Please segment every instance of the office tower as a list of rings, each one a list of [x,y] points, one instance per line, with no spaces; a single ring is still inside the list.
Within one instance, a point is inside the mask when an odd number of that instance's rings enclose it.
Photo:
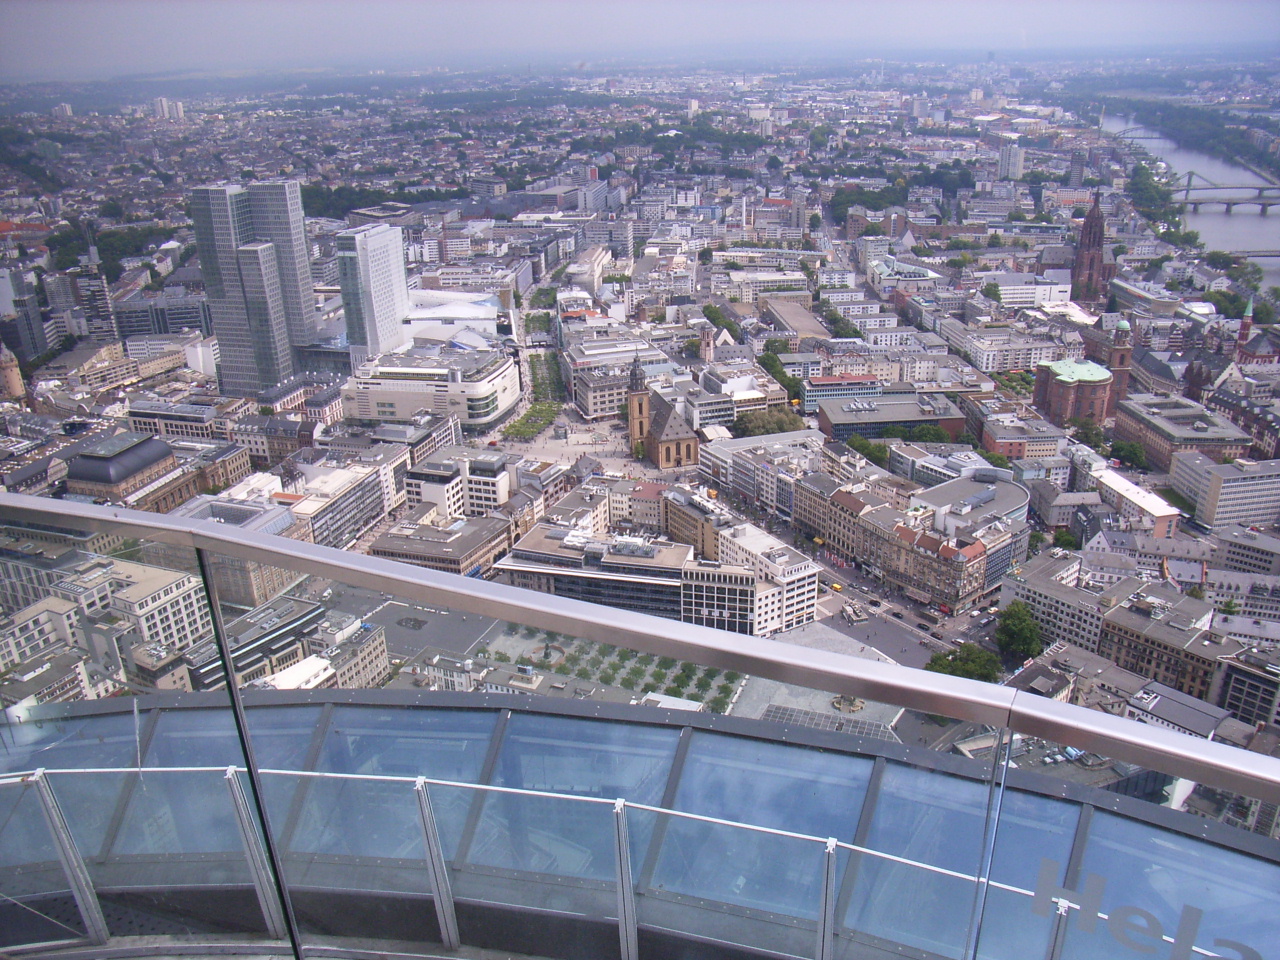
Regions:
[[[1069,171],[1068,187],[1072,189],[1080,189],[1083,185],[1085,162],[1085,154],[1079,150],[1075,150],[1072,154]]]
[[[1000,147],[997,174],[997,179],[1004,180],[1019,180],[1025,173],[1025,149],[1012,144]]]
[[[192,197],[192,212],[214,331],[220,344],[222,390],[231,395],[253,395],[278,384],[296,371],[291,347],[312,343],[316,329],[299,183],[292,181],[274,181],[244,185],[226,183],[195,188]]]
[[[163,97],[153,99],[153,113],[156,118],[161,119],[168,119],[169,115],[169,101]]]
[[[0,339],[20,360],[30,361],[48,350],[37,294],[20,268],[0,270]]]
[[[77,305],[76,286],[74,277],[68,274],[56,274],[50,273],[45,275],[44,281],[46,294],[50,311],[55,314],[60,314],[74,309]]]
[[[73,108],[68,103],[58,103],[51,111],[52,115],[57,118],[69,118],[73,117]]]
[[[14,298],[19,295],[26,282],[21,270],[17,268],[11,269],[0,269],[0,315],[5,315],[14,312]]]
[[[313,343],[318,333],[309,262],[309,245],[306,235],[300,185],[297,181],[269,181],[250,183],[248,190],[255,239],[274,244],[289,339],[293,347]]]
[[[336,237],[338,271],[353,368],[365,359],[394,349],[406,342],[403,321],[409,312],[410,302],[405,272],[402,228],[381,224],[367,224],[339,232]]]
[[[73,270],[78,296],[84,312],[89,338],[99,342],[110,342],[120,339],[106,278],[101,274],[96,263],[90,263]]]

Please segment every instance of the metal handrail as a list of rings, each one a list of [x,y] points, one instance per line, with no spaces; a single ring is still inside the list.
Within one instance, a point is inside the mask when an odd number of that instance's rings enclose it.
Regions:
[[[531,625],[543,630],[802,686],[1004,728],[1280,804],[1280,759],[1067,704],[1011,688],[699,626],[639,613],[627,613],[624,619],[612,608],[294,540],[254,533],[218,523],[0,492],[0,520],[35,522],[153,541],[255,561],[474,614]]]

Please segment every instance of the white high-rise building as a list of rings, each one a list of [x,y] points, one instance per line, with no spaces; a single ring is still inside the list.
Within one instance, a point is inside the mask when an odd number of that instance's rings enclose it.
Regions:
[[[406,328],[403,322],[411,308],[404,262],[404,246],[401,228],[384,224],[367,224],[339,232],[336,237],[338,269],[353,370],[366,359],[393,350],[406,342]]]
[[[184,119],[184,107],[182,101],[176,101],[163,97],[154,98],[152,106],[154,117],[158,119],[179,120]]]
[[[314,342],[316,328],[300,189],[297,181],[273,181],[243,185],[226,183],[195,188],[192,194],[192,212],[213,325],[220,349],[222,390],[229,395],[250,396],[281,383],[295,372],[292,347]]]
[[[1025,174],[1025,149],[1008,143],[1000,148],[997,171],[997,180],[1018,180]]]

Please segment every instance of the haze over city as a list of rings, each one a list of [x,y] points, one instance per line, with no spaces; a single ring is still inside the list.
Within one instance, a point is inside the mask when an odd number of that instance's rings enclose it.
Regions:
[[[830,2],[289,2],[0,0],[0,956],[440,957],[475,952],[536,960],[726,960],[1274,956],[1280,924],[1280,10],[1277,2]]]
[[[365,3],[207,0],[6,0],[0,4],[0,76],[13,80],[93,79],[163,73],[470,67],[545,65],[554,61],[567,68],[644,60],[692,65],[747,59],[773,64],[785,59],[829,60],[997,53],[1005,57],[1088,56],[1118,51],[1256,53],[1280,44],[1280,7],[1267,0],[1228,0],[1210,5],[1196,0],[1076,0],[1066,3],[983,0],[961,3],[927,0],[887,3],[858,0],[712,0],[606,4],[564,0],[477,0],[463,3],[408,0],[374,0]]]

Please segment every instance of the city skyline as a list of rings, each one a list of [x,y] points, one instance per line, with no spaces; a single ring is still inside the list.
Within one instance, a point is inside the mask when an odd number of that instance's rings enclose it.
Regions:
[[[25,82],[59,80],[89,81],[145,75],[386,69],[390,71],[469,67],[527,69],[552,63],[581,70],[644,59],[700,65],[739,59],[773,63],[786,58],[845,58],[852,60],[901,55],[961,54],[973,57],[1081,56],[1124,49],[1200,50],[1227,45],[1255,52],[1276,46],[1280,31],[1280,6],[1255,0],[1216,4],[1206,19],[1206,5],[1189,0],[1167,3],[1138,0],[1110,3],[1087,0],[1067,6],[994,0],[959,5],[922,0],[893,5],[815,0],[783,6],[763,0],[682,4],[667,2],[607,10],[575,0],[535,3],[492,0],[464,5],[383,0],[359,5],[336,2],[219,3],[153,2],[86,3],[79,0],[7,0],[0,10],[0,79]],[[1084,37],[1065,23],[1106,24]],[[142,34],[149,38],[144,47],[129,41]]]

